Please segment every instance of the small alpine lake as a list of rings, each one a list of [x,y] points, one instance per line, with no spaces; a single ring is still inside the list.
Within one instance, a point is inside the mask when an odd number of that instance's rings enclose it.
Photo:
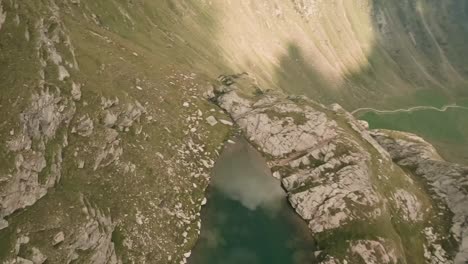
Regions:
[[[280,182],[272,177],[264,160],[245,140],[237,138],[235,144],[227,144],[215,167],[211,185],[207,193],[208,202],[202,210],[202,225],[200,237],[188,262],[192,264],[282,264],[286,263],[293,264],[314,263],[314,241],[305,222],[297,215],[287,201],[285,192],[280,186]]]

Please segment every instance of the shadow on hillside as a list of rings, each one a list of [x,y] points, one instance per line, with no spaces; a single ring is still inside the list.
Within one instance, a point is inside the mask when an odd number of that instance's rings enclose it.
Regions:
[[[438,105],[464,97],[468,97],[467,81],[468,71],[468,57],[459,55],[468,53],[468,29],[467,5],[463,0],[441,1],[429,0],[424,2],[420,0],[400,2],[374,0],[372,8],[372,22],[375,41],[367,58],[367,63],[357,71],[347,74],[338,88],[334,89],[337,84],[325,79],[304,57],[300,46],[295,43],[287,43],[288,53],[280,58],[280,64],[276,69],[275,75],[277,85],[286,91],[297,94],[304,94],[323,103],[337,102],[350,109],[366,106],[374,106],[390,108],[421,104],[430,105]]]
[[[277,84],[284,89],[293,94],[304,94],[313,99],[320,102],[333,100],[332,97],[330,90],[326,88],[330,85],[325,79],[304,57],[301,48],[295,44],[291,43],[287,45],[288,55],[280,58],[280,65],[277,69],[275,74],[277,78]]]

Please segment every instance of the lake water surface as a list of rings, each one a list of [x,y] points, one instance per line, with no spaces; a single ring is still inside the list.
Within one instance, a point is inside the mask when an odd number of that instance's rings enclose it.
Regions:
[[[309,264],[314,263],[314,243],[306,224],[303,220],[298,217],[286,200],[286,195],[277,180],[272,177],[262,157],[244,140],[237,139],[235,144],[228,145],[223,152],[215,167],[211,186],[207,194],[208,203],[202,210],[202,226],[200,238],[189,260],[189,264]]]

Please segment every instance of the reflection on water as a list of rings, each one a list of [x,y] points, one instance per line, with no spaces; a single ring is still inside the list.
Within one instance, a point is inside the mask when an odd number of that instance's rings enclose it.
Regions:
[[[213,187],[229,198],[240,202],[244,206],[251,210],[261,207],[272,212],[277,212],[281,207],[281,201],[284,200],[286,194],[277,180],[272,177],[268,168],[260,154],[242,139],[237,139],[238,143],[227,147],[214,170]]]
[[[200,238],[189,261],[190,264],[293,264],[313,263],[314,245],[306,225],[294,212],[286,201],[285,194],[277,180],[272,177],[260,155],[244,141],[239,139],[235,145],[231,145],[226,148],[215,167],[212,185],[208,193],[208,204],[202,209],[202,228]]]

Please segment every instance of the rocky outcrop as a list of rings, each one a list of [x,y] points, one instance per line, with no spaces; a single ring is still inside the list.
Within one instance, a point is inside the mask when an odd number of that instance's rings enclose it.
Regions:
[[[369,133],[367,123],[355,119],[352,115],[337,104],[326,107],[303,97],[287,97],[280,93],[274,92],[263,93],[258,91],[250,92],[252,86],[243,84],[250,78],[247,74],[220,77],[220,86],[207,93],[222,108],[229,114],[248,140],[266,157],[274,177],[280,179],[283,187],[287,192],[289,201],[296,211],[308,224],[311,231],[318,238],[319,244],[340,244],[339,249],[342,255],[328,254],[330,248],[325,247],[317,256],[325,263],[451,263],[450,253],[442,243],[451,239],[445,232],[449,224],[438,217],[445,214],[442,207],[431,205],[433,197],[409,174],[393,163],[392,159],[397,159],[399,165],[415,166],[420,157],[439,158],[432,147],[415,151],[411,146],[406,146],[405,150],[390,146],[380,139],[377,132]],[[418,248],[418,255],[406,253],[407,247]],[[409,157],[411,162],[399,160],[396,153]],[[432,173],[438,174],[432,167],[418,173]],[[407,233],[408,228],[415,228],[415,223],[418,227],[414,234]],[[344,237],[350,236],[354,238],[339,242]],[[418,245],[410,241],[420,241]],[[374,228],[382,231],[369,231]],[[445,196],[450,190],[444,190]],[[362,227],[368,231],[359,231]]]
[[[46,262],[55,263],[87,263],[100,264],[104,263],[111,264],[118,264],[122,262],[116,255],[114,243],[112,240],[112,236],[115,226],[108,212],[105,212],[93,205],[81,194],[80,201],[82,215],[77,217],[82,218],[86,221],[80,221],[72,229],[65,227],[66,231],[60,231],[50,237],[50,241],[44,241],[38,244],[26,234],[18,228],[19,236],[16,240],[13,255],[14,256],[6,260],[2,263],[15,264],[13,263],[41,264]],[[66,258],[57,257],[57,252],[66,252]],[[46,232],[53,230],[40,230]]]
[[[6,141],[6,148],[14,160],[14,169],[7,175],[1,175],[0,198],[0,229],[7,227],[7,222],[3,218],[9,216],[14,212],[32,205],[46,194],[48,189],[54,186],[61,179],[62,163],[62,151],[68,144],[67,129],[74,116],[76,109],[74,100],[79,100],[78,92],[79,88],[73,85],[73,99],[68,96],[66,91],[61,87],[65,80],[70,77],[69,69],[78,69],[73,48],[59,14],[55,2],[51,1],[48,6],[50,16],[28,22],[36,37],[32,46],[36,61],[32,64],[37,65],[37,72],[33,72],[28,77],[32,80],[37,77],[36,82],[32,85],[23,84],[29,91],[24,98],[17,97],[16,101],[23,100],[21,113],[18,120],[10,132],[10,136]],[[10,1],[9,6],[11,11],[19,8],[18,2]],[[0,2],[0,26],[6,20]],[[20,24],[20,16],[16,14],[16,26]],[[25,37],[29,42],[29,28]],[[51,67],[55,70],[54,74],[49,74]],[[12,105],[18,107],[16,102]]]
[[[468,174],[468,167],[455,164],[444,161],[439,155],[433,146],[420,137],[413,134],[401,132],[382,130],[374,130],[372,135],[382,146],[386,148],[391,155],[394,161],[399,165],[410,170],[416,175],[426,180],[432,189],[447,205],[454,214],[452,231],[460,245],[459,251],[455,259],[455,263],[466,263],[468,259],[468,184],[467,180]],[[443,258],[438,256],[443,250],[437,242],[437,236],[431,229],[427,229],[425,233],[431,243],[435,253],[431,255],[428,249],[426,254],[431,263],[445,263]],[[406,198],[406,203],[410,200]]]
[[[395,200],[397,208],[399,209],[405,221],[409,221],[416,222],[422,220],[423,216],[423,206],[419,200],[412,194],[407,191],[400,189],[402,190],[397,190],[394,194],[393,199]]]
[[[369,264],[381,264],[398,263],[398,260],[395,254],[395,250],[390,246],[386,245],[385,241],[361,240],[359,240],[352,243],[350,251],[354,254],[358,255],[362,259],[364,263]]]
[[[317,110],[309,104],[300,105],[292,101],[274,96],[265,96],[255,102],[250,101],[240,96],[236,91],[232,90],[220,96],[217,100],[220,106],[228,112],[243,131],[246,137],[266,155],[271,157],[269,163],[276,175],[282,180],[284,188],[288,191],[291,204],[302,218],[308,221],[312,231],[316,233],[336,228],[357,219],[373,219],[381,213],[379,206],[380,200],[371,183],[370,174],[370,169],[367,165],[369,155],[333,121],[322,111]],[[323,107],[316,105],[319,109]]]
[[[99,264],[101,263],[114,264],[122,263],[116,254],[114,244],[112,241],[112,234],[114,231],[115,225],[109,215],[108,215],[100,209],[93,206],[82,196],[81,201],[83,207],[82,211],[85,213],[87,220],[67,239],[68,245],[67,244],[68,257],[66,263],[75,263],[73,262]]]
[[[70,137],[77,135],[70,141],[81,140],[81,149],[91,149],[90,142],[96,133],[96,118],[91,111],[83,111],[82,106],[89,106],[82,98],[82,84],[74,81],[76,76],[72,76],[79,68],[67,30],[61,19],[60,7],[52,0],[41,3],[40,17],[27,17],[27,23],[19,25],[24,13],[18,12],[20,5],[14,1],[9,1],[7,8],[15,16],[17,29],[26,28],[26,41],[34,40],[29,44],[31,51],[25,49],[27,60],[19,67],[26,67],[28,72],[27,81],[15,80],[21,87],[15,87],[12,98],[2,97],[2,115],[12,109],[14,116],[2,119],[1,127],[9,130],[0,150],[7,166],[2,166],[2,173],[6,175],[0,175],[0,229],[2,233],[2,263],[69,263],[73,262],[88,263],[121,263],[116,255],[112,239],[115,223],[111,220],[109,211],[100,210],[82,197],[84,217],[74,210],[74,205],[67,204],[66,198],[55,196],[52,200],[62,200],[54,208],[42,207],[48,213],[39,218],[13,215],[13,213],[23,209],[25,215],[39,206],[38,199],[48,200],[51,188],[56,187],[62,176],[62,170],[75,161],[82,170],[85,165],[83,160],[73,160],[80,153],[76,152],[65,160]],[[117,136],[112,132],[106,133],[102,153],[93,153],[100,157],[98,167],[104,167],[116,161],[122,153]],[[141,104],[137,111],[130,109],[127,119],[133,122],[140,116]],[[0,0],[0,28],[4,21],[3,4]],[[72,222],[65,223],[66,219],[74,211],[75,216]],[[67,206],[68,213],[64,215],[60,215],[61,208]],[[67,175],[70,179],[75,172],[68,171]],[[81,115],[74,120],[77,111]],[[11,232],[16,235],[4,237]],[[7,53],[2,53],[2,61],[5,57]],[[34,226],[42,222],[42,227]],[[54,216],[45,220],[49,214]],[[39,233],[43,236],[34,235]]]
[[[228,113],[254,146],[264,154],[275,177],[281,180],[282,185],[287,192],[289,201],[299,215],[306,220],[311,231],[317,235],[339,233],[342,229],[387,218],[395,211],[400,215],[394,217],[400,219],[402,223],[422,222],[430,208],[423,207],[420,194],[416,193],[411,179],[397,167],[393,168],[390,156],[370,135],[365,124],[354,119],[351,115],[338,105],[326,107],[303,97],[286,97],[282,94],[274,93],[252,96],[245,93],[246,88],[239,88],[236,83],[237,78],[249,78],[244,75],[222,78],[220,86],[210,93],[214,95],[213,100]],[[344,256],[330,256],[322,253],[323,263],[356,263],[360,261],[367,263],[406,263],[401,243],[389,237],[375,240],[358,239],[360,235],[356,235],[356,239],[344,241],[348,248]],[[394,181],[401,180],[404,184],[391,186],[384,190],[379,187],[379,181]]]
[[[46,194],[48,189],[52,187],[59,181],[61,176],[62,148],[67,145],[66,134],[58,135],[59,130],[63,127],[67,127],[71,120],[75,111],[75,107],[74,103],[61,95],[59,89],[55,90],[51,88],[46,88],[37,93],[33,94],[28,107],[20,116],[20,131],[13,133],[12,138],[6,142],[8,149],[14,157],[15,163],[15,171],[4,179],[3,184],[0,188],[0,229],[7,226],[6,221],[1,219],[16,211],[32,205]],[[50,141],[58,138],[59,144],[49,144]],[[48,151],[52,153],[49,157],[46,157]],[[43,171],[48,168],[47,172]]]
[[[89,137],[93,132],[94,126],[93,122],[89,116],[82,116],[78,121],[78,123],[76,127],[73,127],[72,132],[72,133],[76,133],[81,136],[84,137]]]

